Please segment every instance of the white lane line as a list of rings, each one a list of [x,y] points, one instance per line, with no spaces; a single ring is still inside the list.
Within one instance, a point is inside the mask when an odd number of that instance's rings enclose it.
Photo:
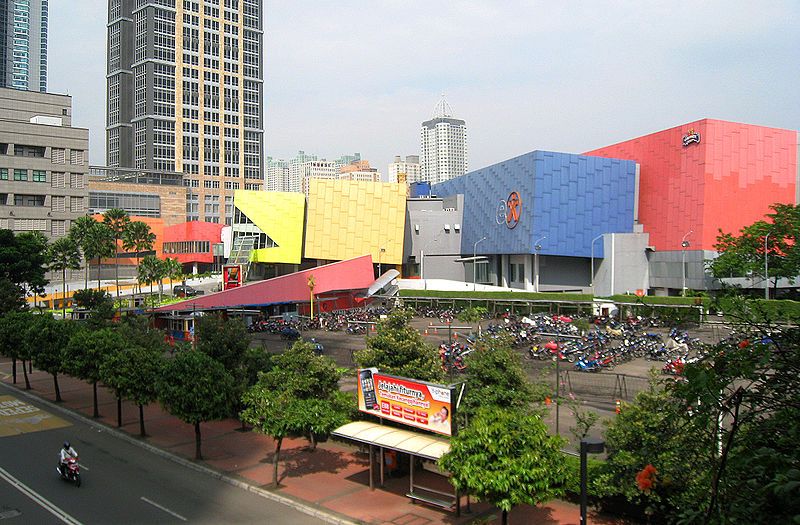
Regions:
[[[79,467],[84,470],[88,472],[90,469],[82,464],[78,463]]]
[[[140,499],[149,504],[175,517],[183,521],[187,521],[188,520],[184,517],[159,504],[154,502],[143,496]]]
[[[31,489],[13,476],[0,466],[0,477],[29,498],[63,522],[69,525],[81,525],[81,523],[39,494]]]

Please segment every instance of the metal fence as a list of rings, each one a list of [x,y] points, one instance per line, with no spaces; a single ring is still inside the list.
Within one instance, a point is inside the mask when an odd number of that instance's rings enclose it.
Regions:
[[[572,395],[577,398],[586,399],[591,398],[597,401],[614,403],[618,400],[631,401],[640,392],[649,389],[649,380],[645,377],[603,372],[595,373],[576,372],[568,370],[560,373],[560,387],[562,396]]]

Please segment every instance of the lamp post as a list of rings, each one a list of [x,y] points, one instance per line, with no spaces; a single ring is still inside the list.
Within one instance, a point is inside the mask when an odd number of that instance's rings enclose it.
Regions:
[[[764,238],[764,257],[765,279],[765,299],[769,301],[769,285],[768,262],[768,239],[771,233],[772,232],[768,232]]]
[[[379,252],[378,276],[379,278],[382,274],[382,256],[384,252],[385,254],[386,249],[385,247],[380,247]]]
[[[485,236],[480,239],[474,243],[473,248],[473,291],[477,290],[476,289],[476,269],[477,265],[476,256],[477,258],[476,252],[476,248],[479,243],[487,239],[487,237]]]
[[[693,233],[692,229],[683,236],[681,243],[682,251],[682,293],[681,295],[685,297],[686,293],[686,271],[685,262],[686,248],[690,246],[690,242],[686,238]]]
[[[543,246],[539,243],[548,237],[542,236],[534,242],[534,248],[535,252],[534,263],[535,276],[534,281],[534,290],[537,294],[539,291],[539,252]]]
[[[600,234],[593,238],[591,242],[591,269],[590,284],[593,298],[595,294],[595,289],[594,278],[595,274],[594,269],[594,245],[595,241],[602,238],[604,234]]]
[[[420,277],[423,281],[425,291],[427,288],[427,282],[424,276],[424,253],[427,248],[432,244],[437,241],[439,236],[445,230],[442,230],[435,235],[420,251]]]
[[[581,492],[580,497],[580,525],[587,525],[587,486],[588,482],[587,467],[587,453],[598,454],[604,452],[605,446],[605,442],[599,439],[593,438],[583,438],[580,444],[580,488]]]

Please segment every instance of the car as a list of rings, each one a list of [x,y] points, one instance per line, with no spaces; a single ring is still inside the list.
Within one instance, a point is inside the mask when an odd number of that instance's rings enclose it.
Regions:
[[[191,297],[204,294],[204,291],[196,289],[188,285],[177,285],[173,287],[173,295],[177,297]]]

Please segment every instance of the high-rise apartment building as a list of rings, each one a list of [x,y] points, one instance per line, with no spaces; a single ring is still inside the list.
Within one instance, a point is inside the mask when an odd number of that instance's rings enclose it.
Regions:
[[[48,23],[48,0],[0,0],[0,87],[5,87],[30,91],[47,92],[47,45]]]
[[[409,184],[420,181],[420,158],[416,155],[408,155],[404,160],[399,156],[394,156],[394,162],[390,163],[388,167],[388,182],[404,182]]]
[[[232,223],[234,191],[238,189],[262,190],[264,181],[263,158],[263,115],[262,0],[109,0],[108,55],[107,166],[182,172],[187,187],[187,220]]]
[[[309,178],[330,179],[366,180],[375,178],[374,173],[366,174],[360,172],[343,177],[342,172],[343,167],[348,172],[358,171],[357,169],[349,166],[359,166],[371,169],[368,163],[362,164],[360,153],[342,156],[337,159],[330,161],[313,154],[308,154],[301,149],[294,158],[288,160],[267,158],[265,185],[266,191],[295,192],[303,192],[307,194]]]
[[[421,154],[420,181],[426,181],[433,184],[443,182],[465,174],[467,170],[467,148],[466,141],[467,135],[465,121],[452,117],[452,111],[443,96],[436,108],[432,119],[422,123],[421,130]]]

